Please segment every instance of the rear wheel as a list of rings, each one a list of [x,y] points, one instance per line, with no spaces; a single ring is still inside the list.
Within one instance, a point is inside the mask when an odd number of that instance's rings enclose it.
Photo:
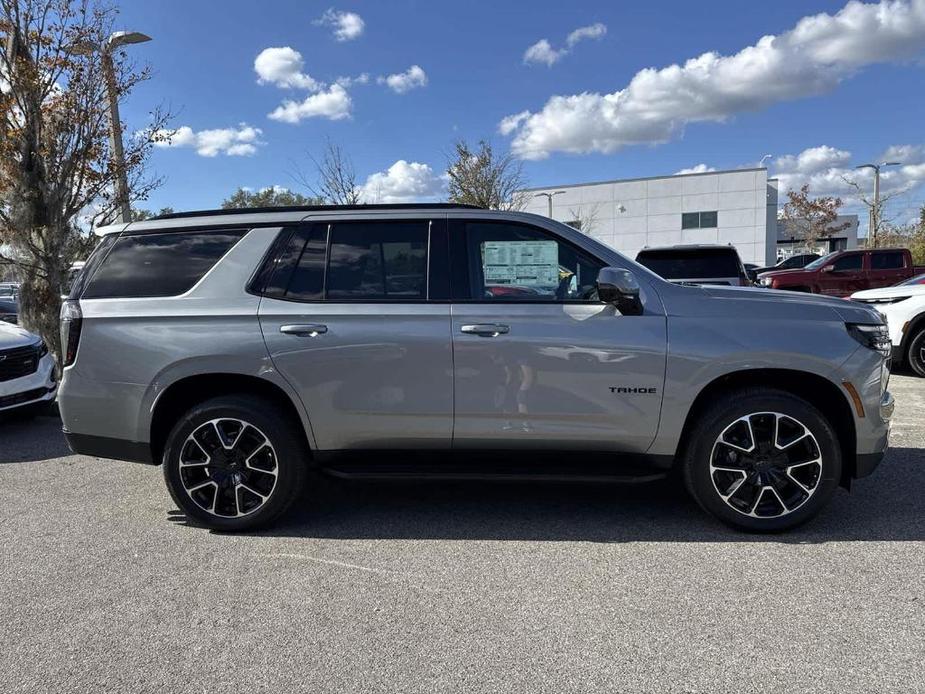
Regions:
[[[837,436],[823,415],[808,402],[785,392],[764,388],[744,390],[725,396],[700,418],[683,460],[685,481],[689,491],[702,507],[729,525],[746,530],[760,532],[782,531],[797,526],[814,516],[828,501],[838,485],[841,473],[841,453]]]
[[[908,355],[908,363],[911,369],[920,377],[925,377],[925,327],[921,327],[910,341]]]
[[[175,425],[168,438],[164,458],[164,476],[173,500],[188,517],[209,528],[230,531],[248,530],[269,524],[286,511],[298,495],[304,483],[307,455],[306,446],[287,416],[271,402],[251,396],[231,396],[212,399],[193,408]]]

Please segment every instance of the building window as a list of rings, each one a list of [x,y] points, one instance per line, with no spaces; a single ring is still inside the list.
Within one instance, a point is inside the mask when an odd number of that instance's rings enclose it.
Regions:
[[[705,211],[701,212],[682,213],[682,229],[715,228],[718,226],[718,211]]]

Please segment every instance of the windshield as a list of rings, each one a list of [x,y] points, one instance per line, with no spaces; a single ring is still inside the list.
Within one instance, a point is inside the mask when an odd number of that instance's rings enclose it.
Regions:
[[[813,270],[823,266],[829,262],[838,252],[830,253],[806,265],[804,269]]]
[[[699,279],[740,277],[740,264],[735,250],[720,248],[718,249],[676,249],[641,251],[637,256],[636,261],[666,279]]]

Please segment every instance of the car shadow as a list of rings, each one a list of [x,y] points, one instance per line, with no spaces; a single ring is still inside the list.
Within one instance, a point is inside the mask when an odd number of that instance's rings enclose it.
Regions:
[[[305,495],[286,516],[269,529],[251,534],[255,537],[294,537],[320,539],[369,539],[622,542],[744,542],[815,543],[846,541],[925,541],[925,517],[922,500],[925,489],[925,456],[921,448],[892,448],[881,467],[868,478],[856,482],[851,493],[839,489],[829,506],[812,522],[788,533],[757,535],[731,530],[700,510],[675,481],[666,481],[640,485],[610,485],[573,483],[409,482],[350,482],[314,476]],[[168,517],[175,522],[186,522],[182,513],[173,510]]]
[[[62,432],[62,423],[57,415],[50,415],[31,417],[19,414],[14,411],[0,415],[0,464],[31,462],[36,462],[72,455]]]

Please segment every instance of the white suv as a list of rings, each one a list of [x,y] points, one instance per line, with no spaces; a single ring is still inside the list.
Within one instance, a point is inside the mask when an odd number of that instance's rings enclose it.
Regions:
[[[883,315],[888,324],[890,336],[893,347],[893,360],[897,363],[906,362],[917,375],[925,377],[925,275],[920,275],[895,286],[861,291],[851,295],[852,299],[872,305]]]

